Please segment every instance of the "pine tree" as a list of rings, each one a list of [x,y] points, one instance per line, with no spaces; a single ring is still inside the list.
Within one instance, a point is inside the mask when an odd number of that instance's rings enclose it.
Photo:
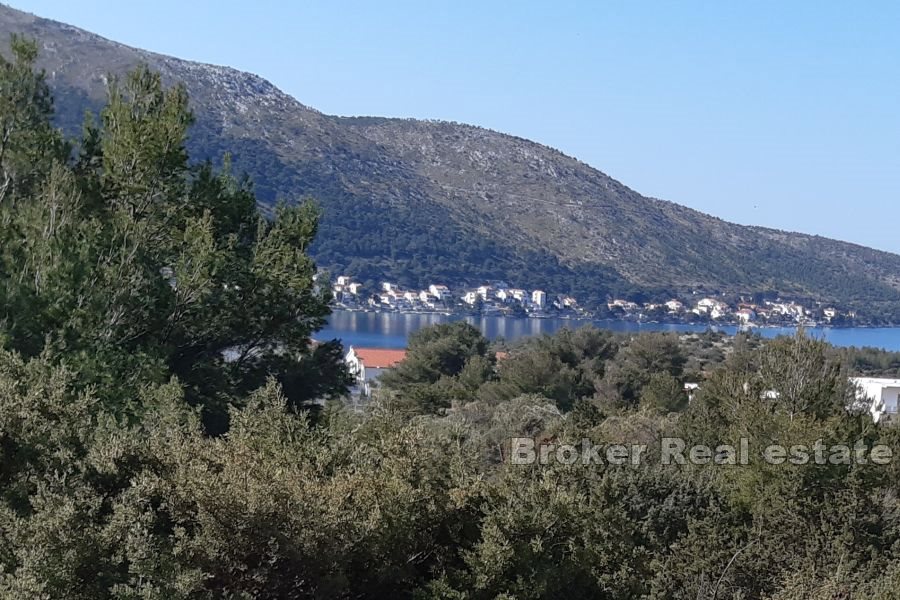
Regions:
[[[271,222],[259,214],[250,182],[237,180],[226,170],[216,173],[209,164],[191,165],[184,145],[192,119],[185,90],[179,86],[166,88],[158,75],[141,66],[122,80],[111,79],[108,100],[97,125],[89,118],[75,158],[69,159],[52,124],[52,103],[43,75],[30,70],[35,56],[33,44],[14,39],[15,62],[0,64],[6,98],[0,99],[0,121],[10,133],[8,159],[0,162],[10,181],[0,214],[0,263],[1,337],[7,347],[30,357],[43,353],[74,368],[83,386],[95,386],[108,404],[128,415],[142,410],[130,392],[146,382],[161,383],[174,376],[185,386],[188,402],[202,406],[207,424],[216,433],[227,429],[227,407],[274,376],[289,383],[290,399],[295,405],[343,392],[348,381],[334,345],[316,349],[310,335],[322,327],[329,312],[327,293],[314,286],[315,266],[307,251],[316,233],[319,210],[309,201],[279,208]]]

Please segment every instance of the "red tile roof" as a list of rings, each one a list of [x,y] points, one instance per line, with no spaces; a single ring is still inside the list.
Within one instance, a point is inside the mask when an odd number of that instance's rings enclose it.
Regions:
[[[391,368],[406,358],[406,350],[371,348],[358,348],[354,347],[354,353],[364,364],[367,368]]]

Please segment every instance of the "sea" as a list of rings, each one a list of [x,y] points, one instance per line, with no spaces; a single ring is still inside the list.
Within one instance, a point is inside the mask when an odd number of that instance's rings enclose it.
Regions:
[[[405,348],[410,334],[429,325],[464,320],[480,329],[488,339],[513,341],[525,337],[553,333],[564,327],[575,328],[588,324],[620,333],[660,332],[703,332],[711,329],[732,335],[739,331],[738,326],[716,326],[688,324],[641,323],[631,321],[547,318],[530,318],[495,316],[471,316],[424,313],[368,312],[339,310],[331,315],[326,326],[314,336],[320,342],[339,338],[345,347]],[[871,347],[900,352],[900,328],[839,328],[817,327],[804,329],[809,335],[823,339],[837,346]],[[794,334],[797,329],[790,327],[760,327],[750,329],[767,338]]]

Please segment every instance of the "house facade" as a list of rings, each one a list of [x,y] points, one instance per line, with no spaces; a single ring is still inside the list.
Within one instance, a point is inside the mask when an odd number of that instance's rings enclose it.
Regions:
[[[754,320],[757,314],[751,309],[747,308],[740,308],[736,313],[739,320],[743,323],[748,323]]]
[[[370,397],[373,388],[377,386],[376,380],[387,371],[393,368],[406,358],[406,349],[362,348],[351,346],[345,357],[345,361],[351,374],[354,378],[354,386],[350,393],[357,396]]]
[[[439,285],[433,284],[429,286],[429,290],[430,294],[434,296],[438,301],[447,300],[450,296],[450,291],[448,287],[444,285]]]
[[[857,387],[857,400],[871,402],[870,409],[874,421],[878,422],[891,423],[897,422],[898,416],[898,405],[900,398],[900,379],[874,378],[859,377],[850,379]]]
[[[681,312],[684,308],[683,303],[677,300],[673,299],[666,302],[665,305],[667,309],[670,313],[674,313]]]

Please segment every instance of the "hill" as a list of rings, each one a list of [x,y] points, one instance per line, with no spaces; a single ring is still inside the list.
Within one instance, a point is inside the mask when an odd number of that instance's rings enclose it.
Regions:
[[[348,272],[364,280],[392,279],[410,285],[475,282],[500,278],[515,284],[577,294],[581,300],[600,301],[608,295],[659,296],[696,290],[750,293],[772,292],[837,304],[870,315],[900,316],[900,256],[816,236],[736,225],[670,202],[645,197],[602,172],[546,146],[517,137],[458,123],[365,117],[345,118],[326,115],[295,100],[260,77],[225,67],[195,63],[125,46],[82,30],[0,5],[0,38],[19,32],[40,41],[41,60],[57,96],[57,120],[66,131],[78,131],[85,110],[96,110],[103,104],[107,74],[118,74],[145,62],[171,82],[185,82],[197,120],[190,141],[191,154],[218,162],[230,151],[234,168],[251,176],[266,210],[280,198],[290,201],[310,195],[321,203],[324,213],[314,253],[319,263],[334,272]]]

